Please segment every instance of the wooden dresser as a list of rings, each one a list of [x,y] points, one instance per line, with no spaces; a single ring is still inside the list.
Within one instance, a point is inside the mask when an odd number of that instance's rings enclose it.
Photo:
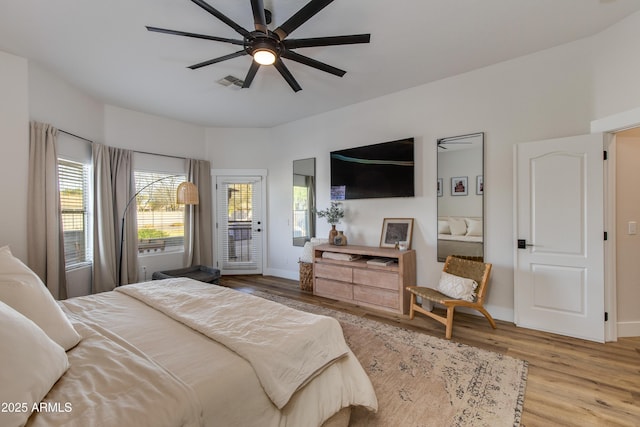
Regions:
[[[345,246],[319,245],[315,247],[313,268],[314,294],[325,297],[354,303],[363,306],[404,314],[408,313],[410,296],[404,287],[416,285],[416,255],[415,250],[400,251],[396,249],[350,245]],[[351,255],[359,258],[350,261],[323,258],[323,252]],[[385,258],[394,261],[388,265],[373,265],[366,262],[375,258]]]

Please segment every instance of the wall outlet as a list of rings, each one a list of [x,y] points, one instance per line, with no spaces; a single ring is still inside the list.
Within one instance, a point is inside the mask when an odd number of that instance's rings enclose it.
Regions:
[[[628,233],[629,235],[633,235],[637,234],[637,222],[635,221],[629,221],[628,224]]]
[[[147,281],[147,267],[145,266],[140,266],[141,272],[142,270],[143,281]]]

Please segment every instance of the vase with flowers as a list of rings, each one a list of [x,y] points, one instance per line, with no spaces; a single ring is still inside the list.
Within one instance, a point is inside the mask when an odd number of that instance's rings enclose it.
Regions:
[[[336,230],[336,226],[344,216],[344,210],[341,206],[341,202],[332,201],[330,207],[326,209],[322,210],[316,211],[316,213],[319,218],[325,218],[332,227],[329,233],[329,243],[334,245],[334,240],[339,231]]]

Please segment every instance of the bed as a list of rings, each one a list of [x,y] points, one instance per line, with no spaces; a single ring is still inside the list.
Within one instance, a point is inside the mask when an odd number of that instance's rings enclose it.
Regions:
[[[344,341],[339,323],[335,319],[300,312],[277,303],[230,289],[185,278],[173,278],[124,286],[110,292],[55,302],[39,279],[22,264],[20,274],[29,280],[15,280],[16,271],[6,270],[6,250],[0,248],[0,320],[3,324],[0,338],[6,343],[14,340],[10,351],[2,353],[0,362],[12,364],[16,369],[2,371],[0,401],[16,403],[0,413],[0,425],[57,426],[326,426],[348,425],[350,407],[361,406],[373,411],[378,408],[375,393],[365,372]],[[38,334],[37,343],[23,343]],[[16,327],[3,327],[8,322]]]
[[[438,217],[438,234],[437,251],[438,261],[445,262],[447,255],[454,255],[481,259],[483,256],[483,229],[482,218],[476,217],[460,217],[451,216],[447,217]]]

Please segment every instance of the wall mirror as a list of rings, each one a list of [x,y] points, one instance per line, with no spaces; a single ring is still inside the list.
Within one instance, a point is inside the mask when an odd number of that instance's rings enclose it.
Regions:
[[[315,158],[307,158],[309,159],[293,160],[293,219],[292,223],[293,229],[293,246],[304,246],[305,242],[315,236],[315,216],[314,212],[315,208]]]
[[[437,139],[437,206],[438,224],[437,257],[439,262],[444,262],[448,255],[457,255],[479,260],[484,260],[484,215],[483,204],[484,182],[484,132],[466,135]]]

